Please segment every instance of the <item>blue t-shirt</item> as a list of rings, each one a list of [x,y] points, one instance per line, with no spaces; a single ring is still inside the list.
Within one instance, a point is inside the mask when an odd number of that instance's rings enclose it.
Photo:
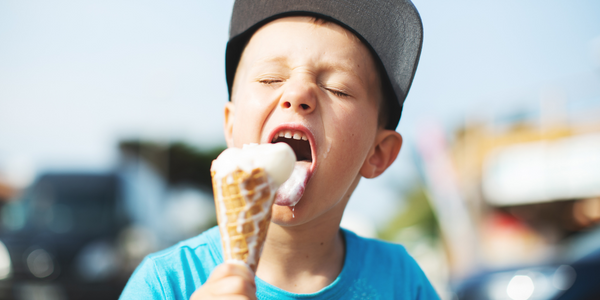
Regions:
[[[288,292],[274,286],[256,277],[257,299],[440,299],[426,277],[415,261],[406,251],[403,246],[360,237],[350,231],[342,229],[345,238],[346,252],[343,269],[334,282],[316,293],[308,294],[297,294]],[[194,291],[205,282],[214,268],[223,261],[219,229],[215,227],[197,236],[181,242],[167,249],[147,256],[138,267],[129,280],[120,299],[189,299]]]

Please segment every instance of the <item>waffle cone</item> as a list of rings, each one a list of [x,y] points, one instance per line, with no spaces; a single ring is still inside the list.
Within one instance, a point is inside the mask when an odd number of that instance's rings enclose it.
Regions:
[[[218,222],[223,247],[224,261],[244,262],[255,272],[271,219],[271,208],[275,192],[271,187],[270,180],[262,168],[255,168],[250,174],[239,169],[221,178],[216,178],[214,170],[211,172],[213,184],[213,189]]]

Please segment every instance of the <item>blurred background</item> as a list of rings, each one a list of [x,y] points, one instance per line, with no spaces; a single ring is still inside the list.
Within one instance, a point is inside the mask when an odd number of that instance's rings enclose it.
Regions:
[[[145,255],[195,235],[216,224],[209,172],[210,161],[224,149],[222,109],[227,97],[224,69],[224,55],[232,1],[9,1],[0,1],[0,299],[116,299],[133,270]],[[434,1],[414,0],[424,23],[424,42],[421,60],[397,130],[404,136],[404,145],[397,161],[379,178],[361,181],[349,204],[341,224],[363,236],[402,243],[417,260],[443,299],[600,299],[600,55],[600,1]]]

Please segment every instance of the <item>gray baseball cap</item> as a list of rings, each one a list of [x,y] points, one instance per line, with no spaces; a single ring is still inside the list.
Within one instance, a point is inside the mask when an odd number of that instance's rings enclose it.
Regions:
[[[233,9],[230,27],[229,41],[227,45],[226,56],[226,73],[228,88],[230,96],[237,66],[244,48],[254,32],[267,23],[278,18],[301,15],[318,17],[338,24],[355,34],[371,51],[379,67],[385,74],[380,74],[384,87],[388,92],[388,109],[389,113],[386,129],[393,129],[397,127],[401,114],[403,105],[413,80],[421,52],[423,36],[422,23],[418,12],[410,0],[299,0],[295,1],[285,0],[236,0]]]

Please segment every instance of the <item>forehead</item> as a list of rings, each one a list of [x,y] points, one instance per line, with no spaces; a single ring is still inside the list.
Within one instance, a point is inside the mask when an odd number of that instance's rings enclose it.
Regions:
[[[253,35],[243,52],[238,69],[263,65],[274,64],[287,65],[291,67],[298,64],[310,64],[314,67],[325,68],[333,68],[338,71],[352,73],[366,82],[376,79],[377,75],[374,60],[366,46],[351,32],[332,22],[326,22],[309,17],[296,16],[278,19],[263,26]]]

